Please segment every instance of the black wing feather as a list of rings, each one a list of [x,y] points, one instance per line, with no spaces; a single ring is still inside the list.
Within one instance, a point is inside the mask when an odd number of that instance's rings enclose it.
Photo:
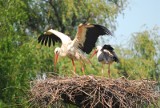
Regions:
[[[119,61],[119,60],[115,52],[113,51],[114,49],[111,45],[107,45],[105,44],[102,48],[101,50],[103,51],[104,49],[109,51],[109,52],[113,54],[113,57],[114,61],[118,63]]]
[[[107,45],[105,44],[102,48],[102,50],[105,49],[109,51],[113,51],[114,49],[111,45]]]
[[[51,45],[52,40],[53,39],[49,38],[48,46],[50,47]]]
[[[115,56],[113,57],[115,62],[119,63],[119,60],[117,56]]]
[[[94,24],[94,27],[88,28],[87,29],[86,35],[86,39],[83,45],[84,46],[79,48],[82,50],[82,51],[87,53],[88,55],[90,53],[95,46],[95,44],[99,36],[106,35],[112,35],[112,33],[105,27],[100,25]]]
[[[47,42],[49,47],[51,46],[51,44],[52,42],[54,47],[56,41],[57,42],[61,42],[61,39],[55,35],[53,34],[50,35],[42,34],[38,37],[38,43],[41,43],[43,46],[43,44],[47,45]]]
[[[43,44],[45,40],[46,37],[42,37],[41,44]]]
[[[47,45],[48,39],[50,37],[47,36],[45,40],[45,47]]]

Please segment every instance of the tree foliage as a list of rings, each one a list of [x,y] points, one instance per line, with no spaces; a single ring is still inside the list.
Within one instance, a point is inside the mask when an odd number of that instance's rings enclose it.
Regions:
[[[115,20],[119,13],[123,12],[123,10],[127,4],[127,0],[86,0],[82,1],[74,0],[41,0],[37,1],[31,0],[2,0],[0,3],[0,43],[0,107],[30,107],[28,101],[28,96],[27,92],[30,86],[29,82],[34,79],[39,75],[43,74],[43,72],[47,73],[56,74],[52,72],[54,72],[53,58],[54,47],[50,48],[42,46],[37,43],[37,36],[44,31],[45,28],[51,27],[67,34],[71,36],[74,36],[76,28],[79,23],[87,21],[87,22],[101,24],[106,26],[110,28],[114,31],[116,26],[116,22]],[[152,30],[146,30],[146,31],[133,34],[132,47],[127,49],[124,49],[120,47],[115,50],[117,52],[120,59],[121,63],[112,65],[111,68],[112,77],[118,77],[123,75],[132,79],[146,78],[153,79],[159,79],[160,65],[160,43],[159,29],[155,28]],[[70,60],[66,58],[60,58],[58,64],[57,68],[60,75],[67,75],[67,76],[72,74],[72,69]],[[96,61],[98,59],[94,58],[90,61],[94,62],[94,66],[86,64],[86,74],[101,75],[101,64]],[[81,65],[76,61],[77,69],[77,74],[82,75],[81,69]],[[103,75],[107,77],[107,72]],[[107,65],[104,69],[107,71]]]
[[[134,44],[133,49],[134,51],[135,49],[135,56],[137,56],[141,58],[148,59],[153,59],[155,55],[156,52],[154,44],[154,41],[150,39],[150,35],[148,31],[143,31],[145,32],[135,34],[138,36],[132,36],[134,37],[133,42],[133,46]]]
[[[53,72],[54,68],[53,63],[53,48],[49,48],[42,46],[37,43],[37,36],[44,31],[44,28],[48,26],[52,26],[52,28],[57,29],[68,34],[73,35],[77,25],[81,22],[86,21],[93,23],[97,23],[105,25],[111,27],[115,31],[115,19],[118,14],[125,8],[126,4],[126,0],[95,0],[91,1],[85,0],[87,1],[65,0],[66,1],[58,0],[44,0],[40,1],[28,0],[2,0],[0,3],[0,36],[0,107],[10,107],[14,108],[21,107],[29,107],[27,90],[28,90],[30,85],[29,82],[34,79],[35,79],[37,74],[41,74],[44,72]],[[68,59],[64,59],[64,61],[59,63],[58,66],[59,72],[62,71],[61,75],[71,74],[70,68],[70,64],[68,63]]]
[[[55,29],[57,29],[62,32],[72,35],[76,33],[72,31],[75,31],[76,27],[78,24],[86,21],[92,23],[97,23],[105,25],[110,27],[114,29],[112,30],[115,30],[115,18],[117,17],[118,13],[122,12],[126,5],[126,0],[91,0],[93,1],[87,0],[82,1],[74,0],[66,0],[62,2],[62,0],[44,0],[46,1],[42,1],[36,2],[38,1],[32,1],[28,2],[28,7],[30,11],[28,21],[27,23],[31,30],[42,31],[43,31],[46,26],[50,26]]]
[[[160,61],[159,63],[160,58],[159,54],[160,54],[159,50],[158,50],[160,46],[160,39],[158,33],[156,29],[152,29],[154,30],[146,30],[142,32],[140,32],[133,34],[132,43],[131,48],[127,50],[121,50],[121,57],[119,58],[122,58],[121,63],[118,67],[119,71],[119,73],[123,75],[132,79],[141,79],[145,78],[150,79],[159,79],[159,70],[160,70],[159,66]]]

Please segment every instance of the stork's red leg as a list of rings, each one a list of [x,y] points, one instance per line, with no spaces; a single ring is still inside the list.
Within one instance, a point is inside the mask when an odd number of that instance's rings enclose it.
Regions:
[[[102,64],[102,71],[101,69],[102,73],[102,76],[104,76],[104,64]]]
[[[76,68],[73,58],[72,60],[71,58],[73,67],[74,73],[75,75],[76,72]]]
[[[54,72],[57,72],[56,66],[54,62]],[[53,60],[54,61],[55,61],[54,57]]]
[[[85,75],[83,62],[81,61],[80,61],[82,68],[81,67],[83,74],[84,75]]]
[[[108,75],[110,79],[110,64],[108,64]]]
[[[88,59],[88,62],[92,65],[93,65],[91,61]]]

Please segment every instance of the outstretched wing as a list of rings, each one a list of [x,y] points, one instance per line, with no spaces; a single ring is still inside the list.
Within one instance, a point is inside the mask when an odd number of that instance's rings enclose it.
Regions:
[[[52,29],[48,30],[47,32],[45,32],[38,37],[38,43],[42,43],[40,44],[44,45],[42,44],[47,45],[47,42],[49,47],[52,45],[50,44],[55,45],[55,42],[59,42],[63,44],[64,42],[64,44],[71,41],[70,37],[58,31]]]
[[[112,35],[112,33],[105,27],[101,25],[93,24],[80,24],[78,28],[76,38],[73,40],[77,40],[78,44],[79,44],[78,46],[82,51],[87,53],[88,54],[90,53],[95,46],[95,44],[99,36],[106,35]]]

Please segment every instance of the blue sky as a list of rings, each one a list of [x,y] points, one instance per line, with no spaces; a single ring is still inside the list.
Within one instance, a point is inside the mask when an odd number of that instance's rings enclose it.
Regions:
[[[160,28],[160,0],[127,0],[129,1],[129,5],[127,7],[124,11],[124,15],[120,14],[117,19],[117,29],[114,33],[115,36],[111,38],[109,38],[109,44],[114,45],[116,45],[127,46],[131,37],[131,34],[137,32],[142,31],[146,29],[151,29],[155,26],[159,26]]]

